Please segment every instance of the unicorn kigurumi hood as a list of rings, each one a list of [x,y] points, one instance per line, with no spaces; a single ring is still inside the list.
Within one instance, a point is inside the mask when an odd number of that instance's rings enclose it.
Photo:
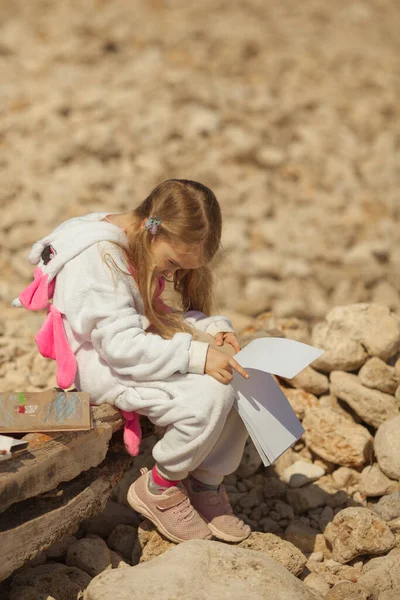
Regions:
[[[26,308],[30,310],[40,310],[46,308],[53,295],[56,276],[66,263],[90,246],[101,241],[111,241],[126,246],[126,237],[123,232],[110,223],[101,220],[110,213],[102,213],[98,212],[81,217],[72,218],[64,222],[42,239],[33,244],[27,260],[33,265],[37,265],[34,271],[34,281],[12,302],[13,306]]]
[[[29,262],[36,266],[33,273],[34,279],[11,304],[16,307],[23,307],[34,311],[47,309],[47,318],[35,338],[40,353],[47,358],[55,359],[57,363],[57,384],[62,388],[66,389],[73,384],[76,372],[76,360],[67,340],[61,315],[58,309],[52,304],[57,275],[67,262],[92,245],[102,241],[115,242],[125,247],[127,240],[125,233],[113,224],[101,220],[110,213],[102,213],[98,212],[81,217],[73,218],[64,222],[42,239],[34,243],[28,257]]]

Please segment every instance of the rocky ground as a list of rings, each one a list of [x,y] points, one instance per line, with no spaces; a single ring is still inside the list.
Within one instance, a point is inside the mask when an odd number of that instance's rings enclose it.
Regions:
[[[31,281],[32,269],[26,258],[31,244],[64,219],[96,210],[126,211],[140,201],[161,180],[171,177],[197,178],[214,189],[224,212],[223,250],[216,261],[217,299],[220,311],[230,315],[244,343],[256,335],[286,335],[326,349],[324,356],[292,382],[280,382],[307,432],[299,443],[265,471],[250,444],[239,471],[225,482],[236,511],[255,531],[241,549],[193,544],[186,552],[199,564],[204,560],[241,561],[244,571],[265,565],[266,553],[284,567],[273,572],[277,589],[287,589],[288,598],[394,600],[400,596],[400,571],[399,360],[400,259],[399,134],[400,11],[396,0],[276,2],[259,0],[189,3],[178,0],[57,2],[53,0],[0,0],[0,166],[1,170],[0,271],[0,389],[34,391],[54,384],[54,364],[37,355],[33,339],[44,315],[10,308],[10,301]],[[37,558],[34,566],[18,573],[5,585],[13,600],[38,600],[47,594],[58,600],[71,600],[88,586],[86,600],[96,600],[122,576],[122,568],[140,562],[161,573],[162,565],[155,557],[170,546],[125,506],[124,487],[149,459],[149,452],[142,454],[101,518],[84,523],[79,531]],[[126,569],[122,584],[134,598],[128,574],[139,571]],[[184,560],[177,547],[167,560]],[[383,307],[354,305],[358,302],[383,302]],[[254,583],[256,590],[266,589],[262,577]]]
[[[399,150],[400,12],[397,0],[335,0],[334,4],[316,0],[306,2],[251,0],[246,2],[161,0],[58,2],[54,0],[0,0],[0,113],[1,183],[0,262],[3,279],[0,288],[0,300],[6,304],[31,278],[31,267],[25,263],[30,244],[66,218],[97,210],[128,210],[144,198],[157,183],[169,177],[196,178],[214,188],[225,215],[224,252],[219,256],[217,297],[222,308],[244,318],[272,308],[276,315],[316,319],[323,318],[331,306],[358,301],[383,301],[396,310],[400,307]]]
[[[325,349],[325,354],[290,381],[278,380],[305,430],[303,438],[266,469],[250,441],[239,469],[224,482],[236,514],[252,526],[253,534],[236,548],[227,544],[192,542],[170,552],[174,545],[160,536],[151,524],[129,508],[126,501],[127,489],[142,467],[152,465],[151,450],[157,435],[149,430],[141,453],[115,490],[104,513],[83,522],[76,534],[66,536],[2,585],[11,600],[72,599],[85,592],[84,600],[100,600],[113,597],[116,589],[130,598],[146,598],[155,592],[148,581],[158,581],[161,572],[163,579],[161,598],[181,597],[196,598],[192,589],[208,588],[210,593],[218,594],[218,585],[223,585],[226,593],[234,586],[236,598],[247,598],[246,578],[256,569],[252,582],[255,598],[265,598],[265,589],[273,600],[345,600],[396,600],[400,593],[400,318],[386,306],[375,304],[355,304],[333,309],[326,318],[312,328],[304,321],[261,314],[241,335],[242,345],[259,335],[278,335],[312,343]],[[171,574],[178,563],[191,584],[190,589],[176,588],[176,580]],[[206,564],[202,575],[192,565]],[[146,569],[128,568],[146,563]],[[233,564],[241,565],[238,573]]]

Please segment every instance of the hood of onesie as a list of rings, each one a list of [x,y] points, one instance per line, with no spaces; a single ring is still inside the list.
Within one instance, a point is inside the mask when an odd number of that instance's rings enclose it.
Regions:
[[[28,257],[29,262],[36,267],[33,274],[35,278],[28,287],[24,289],[19,296],[12,301],[12,305],[16,307],[24,307],[30,310],[40,310],[45,308],[53,294],[56,276],[67,262],[75,257],[88,247],[102,241],[111,241],[126,247],[127,240],[126,235],[119,227],[102,220],[106,215],[113,214],[108,212],[97,212],[80,217],[72,218],[62,223],[49,234],[33,244]]]

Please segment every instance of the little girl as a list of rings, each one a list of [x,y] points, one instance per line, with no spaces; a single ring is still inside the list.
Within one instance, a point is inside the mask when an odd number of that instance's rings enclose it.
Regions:
[[[219,204],[212,191],[198,182],[173,179],[160,184],[133,212],[120,214],[94,213],[65,221],[49,235],[33,245],[28,259],[36,266],[33,281],[12,304],[33,310],[47,308],[47,318],[35,339],[42,355],[57,360],[57,384],[64,389],[74,384],[78,390],[90,392],[92,404],[111,403],[122,410],[127,421],[124,437],[128,452],[137,456],[141,433],[138,415],[145,415],[152,423],[165,429],[165,433],[153,449],[154,469],[144,472],[130,487],[127,500],[135,510],[151,520],[166,537],[175,542],[196,538],[208,539],[212,535],[226,541],[238,542],[248,537],[251,529],[234,515],[222,483],[224,476],[234,472],[240,463],[248,434],[234,406],[234,391],[231,385],[232,369],[248,378],[246,371],[228,354],[195,337],[197,331],[213,336],[218,344],[227,343],[237,352],[240,348],[230,322],[222,316],[210,316],[212,291],[212,281],[209,264],[219,247],[221,236],[221,216]],[[181,301],[181,311],[174,311],[161,300],[165,279],[170,280]]]

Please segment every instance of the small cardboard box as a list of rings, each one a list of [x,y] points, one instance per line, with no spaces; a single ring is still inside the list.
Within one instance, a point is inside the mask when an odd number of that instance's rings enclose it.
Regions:
[[[41,392],[30,392],[0,393],[0,433],[9,433],[87,430],[92,427],[90,405],[90,393],[55,389],[49,389]]]

